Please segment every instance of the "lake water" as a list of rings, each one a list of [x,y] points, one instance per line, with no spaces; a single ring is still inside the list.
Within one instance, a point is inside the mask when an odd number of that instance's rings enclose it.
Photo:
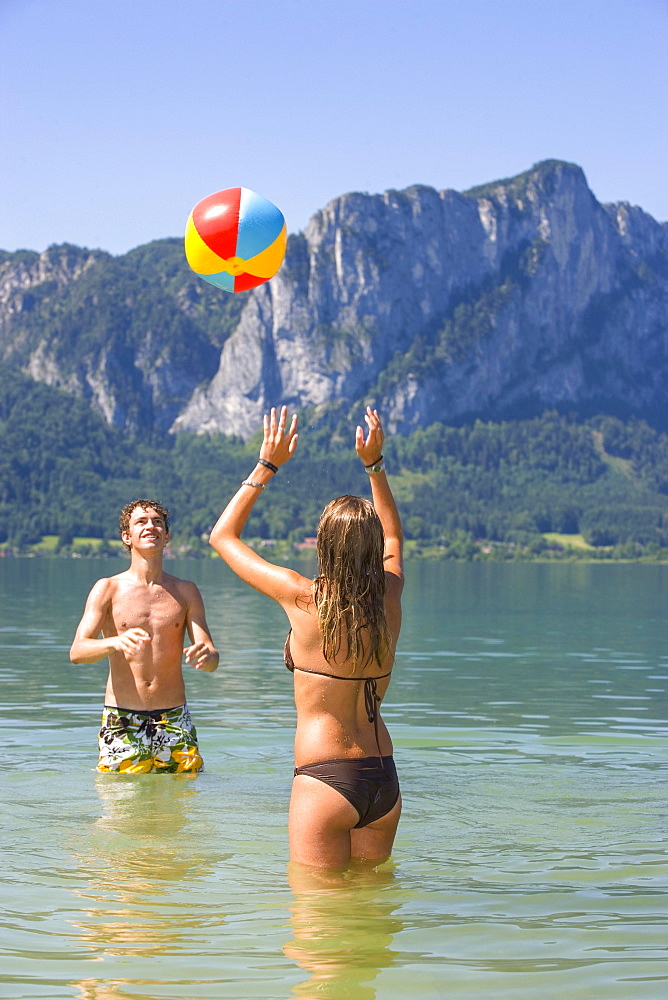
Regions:
[[[668,567],[653,565],[409,563],[402,637],[384,715],[393,735],[405,806],[392,861],[373,870],[317,876],[287,866],[287,817],[294,717],[290,679],[280,655],[287,624],[279,608],[238,583],[219,561],[172,561],[168,569],[199,584],[222,659],[216,675],[187,674],[189,696],[207,769],[200,776],[98,775],[93,771],[106,665],[71,667],[67,652],[87,591],[96,578],[125,568],[121,560],[2,560],[0,564],[0,671],[2,679],[2,832],[4,863],[1,927],[0,996],[13,999],[154,1000],[158,998],[388,1000],[483,998],[507,1000],[663,1000],[668,990],[665,778],[668,663],[665,621]]]

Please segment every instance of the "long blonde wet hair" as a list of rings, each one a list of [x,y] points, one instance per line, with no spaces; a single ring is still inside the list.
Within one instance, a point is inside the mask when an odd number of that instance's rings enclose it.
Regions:
[[[320,519],[317,536],[318,575],[315,580],[314,597],[322,640],[323,657],[331,663],[344,651],[346,661],[353,661],[353,673],[359,666],[363,668],[374,660],[380,665],[392,642],[385,615],[384,532],[379,518],[371,502],[358,496],[345,495],[331,501],[325,508]],[[366,631],[366,642],[361,636]]]

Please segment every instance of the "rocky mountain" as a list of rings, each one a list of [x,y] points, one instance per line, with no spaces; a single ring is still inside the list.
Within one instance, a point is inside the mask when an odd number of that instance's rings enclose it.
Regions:
[[[418,186],[377,195],[351,193],[334,200],[312,218],[304,233],[290,236],[284,266],[270,283],[236,297],[216,290],[188,271],[179,240],[160,241],[118,257],[68,246],[51,248],[39,256],[26,251],[0,256],[0,355],[5,363],[87,399],[114,426],[221,432],[246,437],[257,429],[264,409],[280,401],[296,407],[356,406],[369,400],[379,403],[392,430],[406,431],[437,420],[456,423],[479,417],[529,416],[549,407],[640,416],[661,427],[668,425],[668,227],[626,203],[599,205],[577,165],[548,160],[517,177],[459,193]]]
[[[69,245],[51,247],[42,254],[26,251],[0,254],[0,359],[4,366],[19,368],[34,379],[55,386],[89,402],[114,427],[132,429],[168,429],[187,404],[198,386],[215,376],[222,345],[237,321],[244,304],[243,297],[224,296],[190,272],[184,260],[182,240],[161,240],[118,257]]]

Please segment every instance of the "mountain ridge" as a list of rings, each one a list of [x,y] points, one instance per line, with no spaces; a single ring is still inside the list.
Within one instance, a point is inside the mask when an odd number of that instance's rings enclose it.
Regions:
[[[272,281],[242,296],[225,295],[200,280],[186,266],[180,239],[158,240],[118,257],[65,244],[43,252],[0,253],[0,356],[5,364],[84,399],[114,427],[252,435],[266,408],[280,401],[319,412],[331,406],[348,410],[370,400],[382,407],[390,430],[405,433],[438,420],[447,423],[534,415],[549,407],[641,417],[662,428],[668,420],[668,227],[626,201],[603,206],[593,197],[580,166],[549,159],[516,176],[459,192],[418,185],[377,195],[354,192],[340,196],[315,213],[303,233],[290,234],[284,265]]]

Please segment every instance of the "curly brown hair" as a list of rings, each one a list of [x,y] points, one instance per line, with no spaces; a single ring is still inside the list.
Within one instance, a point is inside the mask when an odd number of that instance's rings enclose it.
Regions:
[[[325,508],[320,519],[317,536],[318,575],[315,580],[314,596],[322,640],[322,653],[329,663],[341,652],[345,639],[345,659],[353,661],[353,673],[358,666],[364,667],[374,660],[380,665],[391,644],[391,636],[386,622],[385,607],[384,534],[382,525],[371,501],[356,496],[346,495],[331,501]],[[362,631],[367,631],[368,639],[363,641]]]
[[[122,509],[119,516],[119,529],[121,536],[125,532],[129,532],[130,519],[133,511],[137,508],[148,509],[152,509],[163,518],[165,525],[166,532],[169,533],[169,511],[159,502],[154,500],[143,498],[145,499],[136,499],[126,504]]]

